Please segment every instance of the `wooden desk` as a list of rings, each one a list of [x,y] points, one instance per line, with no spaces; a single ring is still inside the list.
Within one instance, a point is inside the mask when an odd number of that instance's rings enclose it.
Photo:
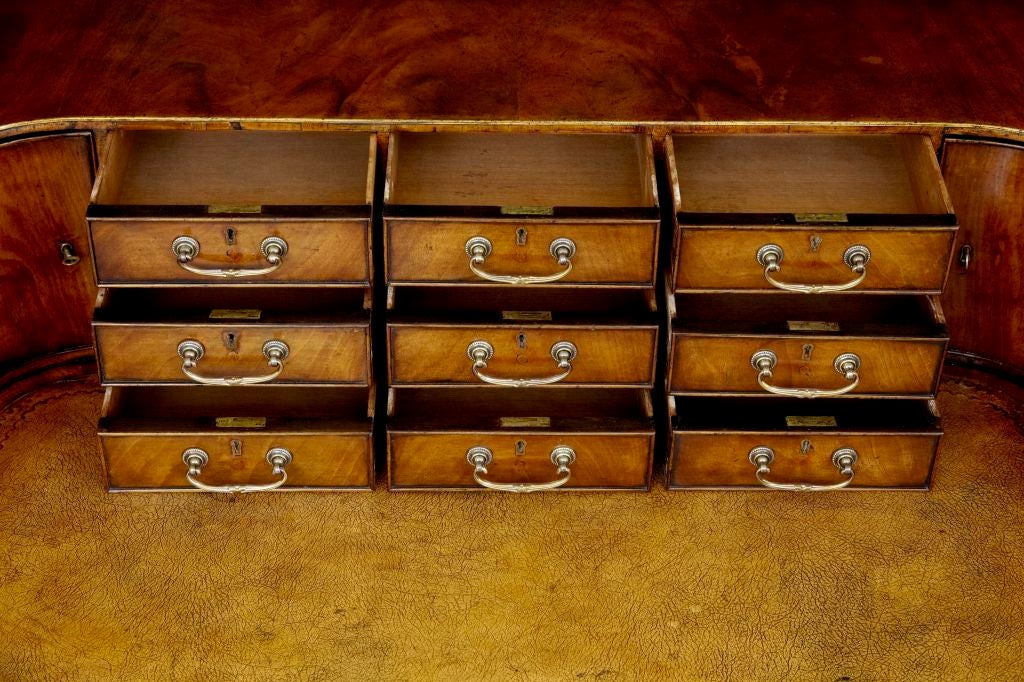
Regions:
[[[365,129],[384,137],[394,129],[596,129],[650,133],[862,129],[926,132],[942,147],[942,167],[961,225],[955,252],[971,245],[968,266],[954,264],[944,300],[956,357],[1014,376],[1024,373],[1024,247],[1019,233],[1024,222],[1024,6],[915,3],[777,3],[743,8],[712,3],[398,4],[368,9],[353,3],[291,3],[229,11],[214,4],[42,2],[0,7],[0,302],[0,405],[30,394],[4,411],[0,441],[0,515],[8,551],[0,594],[0,676],[108,678],[199,677],[419,678],[455,675],[494,679],[591,677],[861,679],[1013,679],[1019,667],[1022,566],[1020,396],[1011,385],[985,375],[946,381],[947,438],[934,491],[921,495],[873,493],[823,498],[708,493],[468,499],[461,495],[259,498],[109,497],[103,492],[91,426],[99,407],[89,318],[95,294],[84,221],[98,144],[112,127]],[[62,264],[62,242],[75,246],[80,264]]]

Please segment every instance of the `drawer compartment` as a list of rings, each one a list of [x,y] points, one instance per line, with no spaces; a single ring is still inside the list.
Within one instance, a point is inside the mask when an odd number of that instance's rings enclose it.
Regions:
[[[674,399],[676,415],[673,419],[673,450],[669,466],[669,488],[729,487],[764,488],[781,485],[786,489],[797,489],[801,486],[864,488],[894,488],[925,489],[929,486],[935,455],[941,435],[937,416],[925,401],[817,401],[734,399]]]
[[[388,430],[389,479],[391,489],[487,489],[473,477],[498,485],[552,485],[567,475],[569,479],[557,487],[564,489],[649,489],[654,433],[649,398],[644,392],[583,389],[554,389],[540,393],[503,389],[483,391],[471,388],[449,389],[397,389]],[[567,472],[558,470],[556,462],[560,455],[570,459]],[[479,472],[471,460],[473,452],[487,471]]]
[[[104,384],[191,384],[211,382],[233,385],[255,383],[292,384],[337,384],[370,385],[369,315],[366,311],[345,312],[358,297],[354,291],[324,289],[301,293],[251,289],[215,293],[211,290],[150,290],[111,290],[95,313],[93,324],[101,379]]]
[[[89,222],[94,247],[97,282],[102,286],[210,284],[259,285],[269,282],[294,285],[311,284],[368,286],[370,278],[368,220],[241,220],[226,217],[218,219],[174,220],[116,220],[92,218]],[[279,257],[280,265],[272,270],[277,257],[273,253],[275,240],[282,240],[286,252]],[[174,247],[195,255],[185,264],[197,271],[185,270]]]
[[[929,138],[919,135],[755,135],[741,136],[677,136],[668,140],[677,225],[674,285],[676,291],[772,291],[781,289],[814,293],[843,291],[939,293],[947,274],[957,225]]]
[[[302,283],[365,286],[370,282],[369,234],[376,142],[372,134],[275,131],[118,131],[109,136],[88,214],[95,257],[97,280],[100,285],[257,284],[263,282]]]
[[[528,221],[405,220],[392,218],[387,221],[387,276],[389,284],[490,284],[489,275],[512,284],[518,278],[542,278],[559,276],[556,281],[568,284],[649,287],[654,280],[658,226],[657,221],[615,222],[581,221],[546,222]],[[473,261],[473,245],[479,243],[486,254],[479,263]],[[567,264],[559,260],[561,243],[573,253]]]
[[[370,420],[367,416],[369,392],[365,389],[339,388],[256,388],[240,391],[229,388],[204,386],[183,388],[151,387],[118,387],[108,388],[98,431],[110,490],[198,490],[188,479],[189,467],[184,460],[185,451],[200,450],[194,463],[202,463],[193,477],[202,486],[270,486],[284,476],[275,472],[267,455],[291,458],[283,466],[287,481],[278,489],[337,488],[369,489],[374,479]]]
[[[647,387],[652,385],[657,332],[657,327],[632,327],[596,324],[578,325],[538,324],[464,324],[421,323],[417,324],[388,324],[391,385],[482,385],[504,380],[520,381],[527,385],[586,385]]]
[[[847,396],[932,397],[936,391],[948,338],[937,301],[923,296],[842,298],[778,295],[702,295],[676,295],[677,319],[673,322],[669,392],[684,395],[734,395],[765,396],[803,391],[794,397],[830,397],[828,393]]]
[[[496,133],[402,133],[391,136],[385,192],[386,271],[388,284],[476,284],[652,287],[657,259],[658,205],[651,139],[637,135],[588,135]]]

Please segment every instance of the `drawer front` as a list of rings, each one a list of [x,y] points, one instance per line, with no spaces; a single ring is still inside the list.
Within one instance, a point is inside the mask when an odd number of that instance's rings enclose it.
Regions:
[[[770,393],[758,383],[759,371],[752,366],[752,356],[760,350],[771,350],[778,359],[765,382],[772,386],[787,388],[840,389],[851,384],[834,366],[837,357],[851,352],[860,358],[858,386],[845,395],[902,396],[929,397],[935,395],[946,344],[944,339],[922,339],[918,340],[867,338],[763,337],[727,337],[708,335],[674,334],[671,361],[670,392],[682,394],[706,393],[763,396]]]
[[[196,489],[186,480],[187,467],[181,458],[186,449],[199,448],[208,454],[208,461],[202,468],[197,480],[208,485],[266,485],[278,480],[267,460],[267,453],[273,448],[285,448],[293,458],[285,468],[287,480],[280,490],[299,488],[369,488],[373,480],[371,434],[308,434],[231,432],[226,433],[185,435],[101,434],[100,438],[110,489]]]
[[[387,224],[387,275],[389,283],[486,283],[490,280],[471,271],[467,243],[475,237],[484,237],[492,249],[477,269],[492,275],[545,277],[561,274],[565,269],[551,253],[551,246],[555,239],[570,239],[576,249],[571,258],[572,271],[555,281],[567,284],[592,284],[653,286],[656,260],[657,222],[637,222],[589,224],[567,223],[537,223],[529,221],[465,222],[388,219]]]
[[[214,220],[182,221],[167,220],[137,221],[92,220],[90,224],[98,283],[103,286],[142,284],[258,284],[262,283],[368,285],[370,276],[367,222],[360,220],[273,222],[243,222]],[[224,278],[211,273],[222,269],[259,270],[270,266],[260,247],[267,237],[282,238],[288,247],[280,266],[273,272]],[[198,274],[188,271],[179,265],[172,243],[182,236],[193,238],[199,245],[198,252],[188,265],[212,274]]]
[[[864,280],[850,291],[915,291],[937,293],[941,291],[947,272],[956,228],[864,229],[822,227],[799,229],[685,228],[679,230],[675,285],[676,291],[722,290],[778,290],[764,277],[764,267],[758,262],[757,253],[764,245],[775,244],[782,248],[783,257],[773,278],[783,283],[814,285],[838,285],[850,282],[859,276],[844,262],[844,255],[850,246],[865,245],[870,252]]]
[[[676,432],[670,473],[670,487],[765,487],[756,477],[756,468],[749,458],[750,450],[760,447],[770,448],[774,456],[764,477],[768,481],[822,486],[841,482],[846,478],[832,462],[834,451],[850,447],[857,452],[850,488],[927,488],[939,437],[935,434],[917,435],[900,435],[823,433],[778,434],[681,433]]]
[[[652,385],[657,332],[657,328],[557,326],[541,327],[407,325],[391,325],[389,329],[390,373],[392,385],[447,385],[452,384],[483,385],[490,383],[474,375],[474,362],[467,351],[474,342],[483,341],[493,349],[493,354],[479,370],[480,374],[496,380],[549,380],[564,373],[552,355],[554,344],[571,343],[576,351],[568,375],[550,385],[606,385],[648,387]]]
[[[265,343],[274,340],[284,342],[289,348],[279,375],[268,383],[280,384],[301,383],[369,385],[369,329],[365,326],[331,326],[309,327],[282,326],[170,325],[95,325],[95,334],[101,381],[107,384],[128,383],[199,383],[183,373],[183,360],[179,353],[179,344],[185,340],[199,341],[204,352],[191,372],[209,378],[238,377],[263,377],[275,371],[264,354]],[[229,341],[235,350],[228,350]]]
[[[392,489],[427,488],[486,489],[474,480],[474,466],[466,459],[470,448],[483,447],[491,451],[493,459],[487,466],[486,480],[498,483],[540,484],[560,478],[550,454],[558,446],[569,446],[575,454],[575,460],[570,466],[570,477],[562,489],[585,488],[597,489],[614,488],[645,490],[649,487],[653,434],[592,434],[519,432],[514,434],[489,432],[471,433],[391,433],[389,437],[390,485]]]

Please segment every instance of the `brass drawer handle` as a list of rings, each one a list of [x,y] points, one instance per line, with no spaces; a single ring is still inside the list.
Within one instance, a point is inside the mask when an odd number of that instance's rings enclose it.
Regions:
[[[466,458],[470,465],[474,467],[474,479],[480,486],[494,490],[519,493],[534,492],[556,489],[565,485],[570,479],[570,465],[576,461],[576,453],[572,448],[564,445],[558,445],[551,451],[550,460],[555,465],[558,478],[544,483],[504,483],[496,482],[483,478],[488,472],[486,467],[493,461],[493,454],[491,450],[482,446],[471,447],[467,452]]]
[[[494,356],[494,347],[485,340],[474,340],[467,348],[467,355],[473,361],[472,370],[474,375],[483,382],[494,385],[516,387],[525,387],[554,384],[568,377],[573,369],[571,363],[577,355],[577,348],[573,343],[566,341],[557,341],[551,348],[550,353],[561,372],[555,375],[537,378],[511,379],[490,376],[481,371],[487,368],[487,361]]]
[[[871,257],[871,252],[866,246],[858,244],[849,247],[845,252],[843,258],[844,262],[854,273],[859,274],[856,278],[844,284],[826,285],[800,284],[786,283],[776,279],[771,275],[780,271],[784,254],[782,248],[778,244],[768,243],[759,248],[756,254],[757,261],[764,269],[764,277],[773,286],[779,289],[792,292],[813,293],[839,292],[855,288],[863,282],[866,276],[866,265]]]
[[[558,237],[549,244],[549,252],[563,270],[551,275],[541,276],[530,276],[498,275],[487,272],[480,268],[492,251],[492,244],[487,238],[480,236],[474,236],[466,242],[465,249],[469,257],[469,266],[473,273],[483,279],[495,282],[518,285],[554,282],[567,276],[572,270],[571,258],[576,254],[576,245],[572,240],[564,237]]]
[[[778,490],[809,492],[836,490],[844,488],[850,485],[854,478],[854,465],[858,459],[858,454],[853,448],[843,447],[834,451],[831,458],[833,464],[845,478],[839,483],[825,485],[793,483],[781,483],[770,481],[766,477],[770,472],[770,465],[774,459],[774,452],[771,448],[764,446],[759,446],[754,448],[749,452],[748,459],[756,468],[756,479],[765,487]]]
[[[834,359],[833,366],[836,372],[844,377],[850,383],[843,387],[835,389],[797,388],[777,387],[766,382],[773,377],[772,371],[778,361],[777,355],[772,350],[760,349],[753,354],[750,361],[753,368],[758,371],[757,382],[764,390],[774,394],[802,398],[833,397],[843,395],[854,390],[859,384],[859,371],[861,364],[860,357],[853,353],[842,353]]]
[[[183,359],[182,372],[189,378],[199,384],[228,386],[261,384],[272,381],[278,377],[283,370],[283,360],[288,357],[289,347],[282,340],[269,340],[265,342],[262,348],[263,355],[267,358],[268,365],[275,370],[269,374],[259,376],[239,377],[207,377],[197,374],[194,370],[205,353],[205,348],[199,341],[192,339],[182,340],[177,347],[178,355]]]
[[[209,460],[209,453],[199,448],[190,448],[183,451],[182,460],[187,467],[186,480],[195,488],[209,492],[218,493],[245,493],[270,491],[282,487],[287,481],[286,467],[292,462],[293,456],[287,449],[276,447],[270,449],[266,455],[266,462],[272,466],[273,475],[281,477],[270,484],[254,485],[210,485],[197,480]]]
[[[254,277],[273,273],[282,266],[284,257],[288,251],[288,246],[286,241],[280,237],[272,236],[265,238],[260,245],[260,250],[263,257],[270,265],[266,267],[249,269],[202,268],[191,264],[200,252],[200,244],[195,238],[188,236],[180,236],[173,240],[171,247],[181,268],[191,273],[208,277],[229,278]]]

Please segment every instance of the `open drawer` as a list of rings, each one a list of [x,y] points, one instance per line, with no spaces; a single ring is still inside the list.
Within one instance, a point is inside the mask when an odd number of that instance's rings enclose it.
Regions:
[[[820,491],[847,488],[899,488],[922,489],[928,488],[941,432],[937,411],[931,401],[846,401],[828,400],[811,402],[792,400],[670,398],[673,432],[669,474],[669,488],[739,487],[807,491]]]
[[[368,133],[289,131],[172,131],[116,130],[108,138],[88,215],[98,282],[101,286],[157,286],[200,284],[258,285],[263,283],[368,287],[371,279],[370,224],[376,145],[375,137]]]
[[[848,397],[934,397],[948,340],[939,301],[927,296],[871,296],[843,298],[781,294],[700,294],[676,296],[669,370],[669,393],[685,395],[789,396],[807,398]]]
[[[677,223],[674,266],[674,290],[678,292],[713,291],[788,291],[814,293],[850,291],[880,293],[912,292],[940,293],[947,274],[957,225],[929,137],[920,134],[791,135],[691,135],[671,137],[666,141]]]
[[[515,492],[555,489],[649,489],[654,430],[649,393],[641,390],[553,389],[541,392],[506,389],[451,388],[447,389],[398,389],[391,391],[388,430],[389,485],[391,489],[493,489]]]
[[[182,388],[160,387],[108,387],[98,429],[109,490],[204,490],[227,493],[318,488],[368,489],[373,483],[373,465],[370,410],[373,393],[367,389],[337,388],[256,387],[245,390],[204,386]]]
[[[95,311],[93,323],[101,381],[105,384],[192,384],[237,385],[269,383],[298,384],[369,385],[371,375],[369,312],[361,309],[362,295],[358,290],[322,288],[299,291],[292,289],[240,289],[183,288],[179,289],[105,289]]]

